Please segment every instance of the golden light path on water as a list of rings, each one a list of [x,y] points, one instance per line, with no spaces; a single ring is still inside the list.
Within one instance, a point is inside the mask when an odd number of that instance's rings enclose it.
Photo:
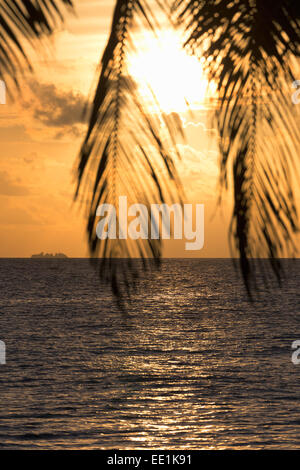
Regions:
[[[295,449],[299,443],[299,376],[291,359],[291,331],[296,331],[299,323],[296,293],[299,282],[299,265],[286,260],[285,268],[294,275],[287,285],[284,305],[281,291],[275,291],[275,280],[270,286],[275,295],[265,295],[260,305],[250,303],[242,287],[242,279],[236,276],[231,260],[163,260],[161,270],[155,274],[152,270],[144,274],[142,262],[134,265],[143,275],[127,315],[121,314],[109,291],[101,287],[89,260],[74,259],[32,263],[28,259],[2,260],[0,278],[5,287],[0,298],[0,329],[9,346],[9,360],[3,370],[0,390],[5,398],[1,409],[2,445],[9,449],[169,449]]]

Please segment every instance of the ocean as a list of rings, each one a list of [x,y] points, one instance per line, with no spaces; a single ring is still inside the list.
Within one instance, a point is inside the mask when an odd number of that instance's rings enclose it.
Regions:
[[[6,344],[6,365],[0,365],[0,448],[5,449],[285,449],[297,449],[300,444],[300,366],[292,362],[292,342],[300,339],[300,261],[285,261],[288,275],[281,289],[273,285],[269,290],[262,288],[259,296],[251,303],[247,298],[239,273],[234,270],[231,260],[164,260],[160,271],[155,275],[148,273],[138,287],[127,314],[119,310],[109,290],[101,284],[88,259],[0,259],[0,339]]]

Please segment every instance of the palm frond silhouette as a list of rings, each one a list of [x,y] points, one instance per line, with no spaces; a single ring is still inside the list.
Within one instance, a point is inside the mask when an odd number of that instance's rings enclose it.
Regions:
[[[295,78],[291,64],[299,57],[300,39],[300,3],[296,0],[285,0],[275,3],[270,0],[238,0],[230,2],[223,0],[175,0],[169,4],[165,3],[176,22],[184,24],[188,33],[188,38],[185,45],[191,52],[205,58],[205,66],[211,79],[217,84],[219,104],[215,114],[215,121],[220,137],[220,186],[227,188],[229,184],[233,184],[234,206],[230,231],[232,253],[239,252],[241,269],[247,290],[250,295],[255,277],[255,263],[248,261],[252,258],[267,257],[277,278],[281,279],[281,257],[294,255],[296,251],[292,236],[298,231],[298,217],[292,185],[293,166],[296,162],[299,152],[299,129],[289,92],[291,84]],[[79,182],[89,159],[98,157],[98,170],[92,199],[89,228],[91,252],[95,252],[97,243],[94,237],[95,212],[97,203],[103,200],[103,194],[112,183],[117,156],[116,145],[121,129],[121,89],[129,82],[121,79],[120,68],[126,53],[125,39],[133,12],[139,10],[144,14],[147,9],[143,2],[118,0],[110,38],[102,60],[101,75],[95,97],[90,127],[82,149],[79,170]],[[119,177],[126,177],[133,193],[140,188],[137,177],[143,176],[135,162],[142,158],[151,159],[144,148],[140,156],[126,153],[133,165],[128,174],[120,173]],[[133,105],[135,92],[134,87],[126,87]],[[102,254],[112,256],[117,252],[111,247],[109,251],[103,247]],[[108,131],[107,124],[109,119],[110,129],[106,138],[98,136]],[[154,139],[158,142],[159,129],[155,127]],[[119,284],[111,270],[113,285]],[[100,139],[102,143],[101,151],[95,150]],[[103,176],[110,160],[111,170]],[[159,255],[159,250],[151,250],[155,257]],[[156,175],[155,180],[157,185],[161,183]],[[113,73],[117,68],[117,78]],[[114,109],[114,114],[108,111]]]
[[[29,0],[2,0],[0,4],[0,76],[6,76],[18,87],[18,72],[24,70],[24,67],[31,70],[31,66],[28,57],[28,47],[36,48],[34,40],[40,40],[43,36],[51,34],[59,22],[63,21],[63,6],[71,9],[73,5],[71,0],[43,0],[39,1]]]
[[[88,219],[88,228],[90,250],[93,257],[99,260],[99,272],[102,279],[111,285],[114,293],[120,298],[130,294],[135,285],[135,280],[138,276],[138,271],[132,262],[132,258],[143,258],[145,269],[154,266],[149,260],[154,258],[158,263],[161,255],[161,239],[139,239],[134,242],[124,238],[100,240],[96,234],[96,211],[99,204],[112,204],[118,210],[118,195],[127,196],[129,205],[138,202],[149,208],[151,204],[163,202],[182,192],[173,157],[168,150],[175,141],[177,121],[161,112],[158,107],[155,114],[147,112],[139,99],[137,86],[127,70],[126,58],[132,46],[131,31],[136,29],[136,19],[142,19],[150,29],[154,29],[153,18],[146,0],[136,1],[118,0],[115,8],[110,36],[101,61],[100,76],[92,107],[88,131],[81,150],[78,171],[78,181],[77,196],[83,182],[89,208]]]
[[[217,84],[218,100],[214,120],[220,139],[220,188],[232,186],[234,195],[234,206],[230,231],[232,254],[238,253],[245,284],[250,295],[255,284],[255,264],[250,259],[267,257],[277,278],[281,279],[281,257],[295,255],[294,235],[298,230],[298,216],[294,193],[292,189],[298,162],[300,134],[295,107],[292,103],[290,92],[300,52],[300,4],[298,0],[283,0],[276,2],[269,0],[153,0],[158,8],[175,21],[184,25],[188,35],[185,46],[188,50],[202,58],[210,79]],[[138,256],[146,262],[151,257],[158,261],[161,255],[161,240],[137,240],[134,245],[125,240],[99,240],[95,233],[96,213],[98,204],[107,202],[116,205],[118,195],[127,195],[130,201],[148,204],[173,200],[182,194],[173,154],[169,149],[175,146],[178,123],[162,113],[157,105],[156,113],[147,112],[139,98],[136,85],[127,68],[127,56],[135,45],[131,33],[135,30],[137,18],[153,31],[157,28],[156,11],[152,10],[149,0],[117,0],[109,38],[99,68],[99,78],[90,112],[88,129],[79,156],[77,193],[86,198],[88,206],[88,223],[89,245],[92,256],[99,257],[101,277],[111,285],[117,297],[122,295],[121,283],[129,291],[137,274],[133,269],[130,260]],[[35,40],[51,33],[58,22],[63,20],[62,7],[72,8],[71,0],[49,0],[31,1],[5,0],[0,3],[0,75],[6,74],[18,85],[18,71],[30,66],[26,50]],[[123,265],[114,261],[119,257],[127,258]]]
[[[179,22],[183,22],[188,32],[186,46],[206,59],[205,64],[210,78],[218,85],[219,105],[215,115],[216,126],[219,132],[221,157],[220,182],[223,187],[228,185],[228,172],[232,172],[234,195],[234,207],[231,225],[231,235],[234,241],[233,249],[239,251],[241,268],[246,286],[250,294],[252,282],[255,278],[255,262],[250,263],[249,258],[268,257],[277,278],[281,279],[281,267],[280,258],[296,254],[292,236],[298,231],[298,217],[292,183],[294,170],[299,155],[300,129],[297,123],[296,110],[292,103],[289,90],[294,79],[293,63],[300,57],[300,3],[296,0],[282,0],[276,3],[269,0],[204,1],[176,0],[173,5],[173,10]]]

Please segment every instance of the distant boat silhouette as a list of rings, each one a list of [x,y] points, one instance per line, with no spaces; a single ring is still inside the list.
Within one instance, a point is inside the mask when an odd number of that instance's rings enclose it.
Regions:
[[[54,253],[56,254],[49,253],[51,254],[42,252],[38,254],[34,254],[30,257],[33,258],[68,258],[68,256],[63,253]]]

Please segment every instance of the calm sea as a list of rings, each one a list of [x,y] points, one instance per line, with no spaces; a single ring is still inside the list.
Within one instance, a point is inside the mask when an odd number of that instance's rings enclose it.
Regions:
[[[248,302],[240,279],[229,260],[165,260],[159,273],[141,284],[128,314],[122,314],[113,302],[110,292],[102,286],[88,260],[15,260],[1,259],[0,264],[0,339],[6,343],[6,365],[0,365],[0,446],[5,449],[215,449],[294,449],[300,447],[300,366],[292,364],[292,342],[300,337],[300,261],[288,262],[288,278],[281,291],[265,292],[252,305]]]

